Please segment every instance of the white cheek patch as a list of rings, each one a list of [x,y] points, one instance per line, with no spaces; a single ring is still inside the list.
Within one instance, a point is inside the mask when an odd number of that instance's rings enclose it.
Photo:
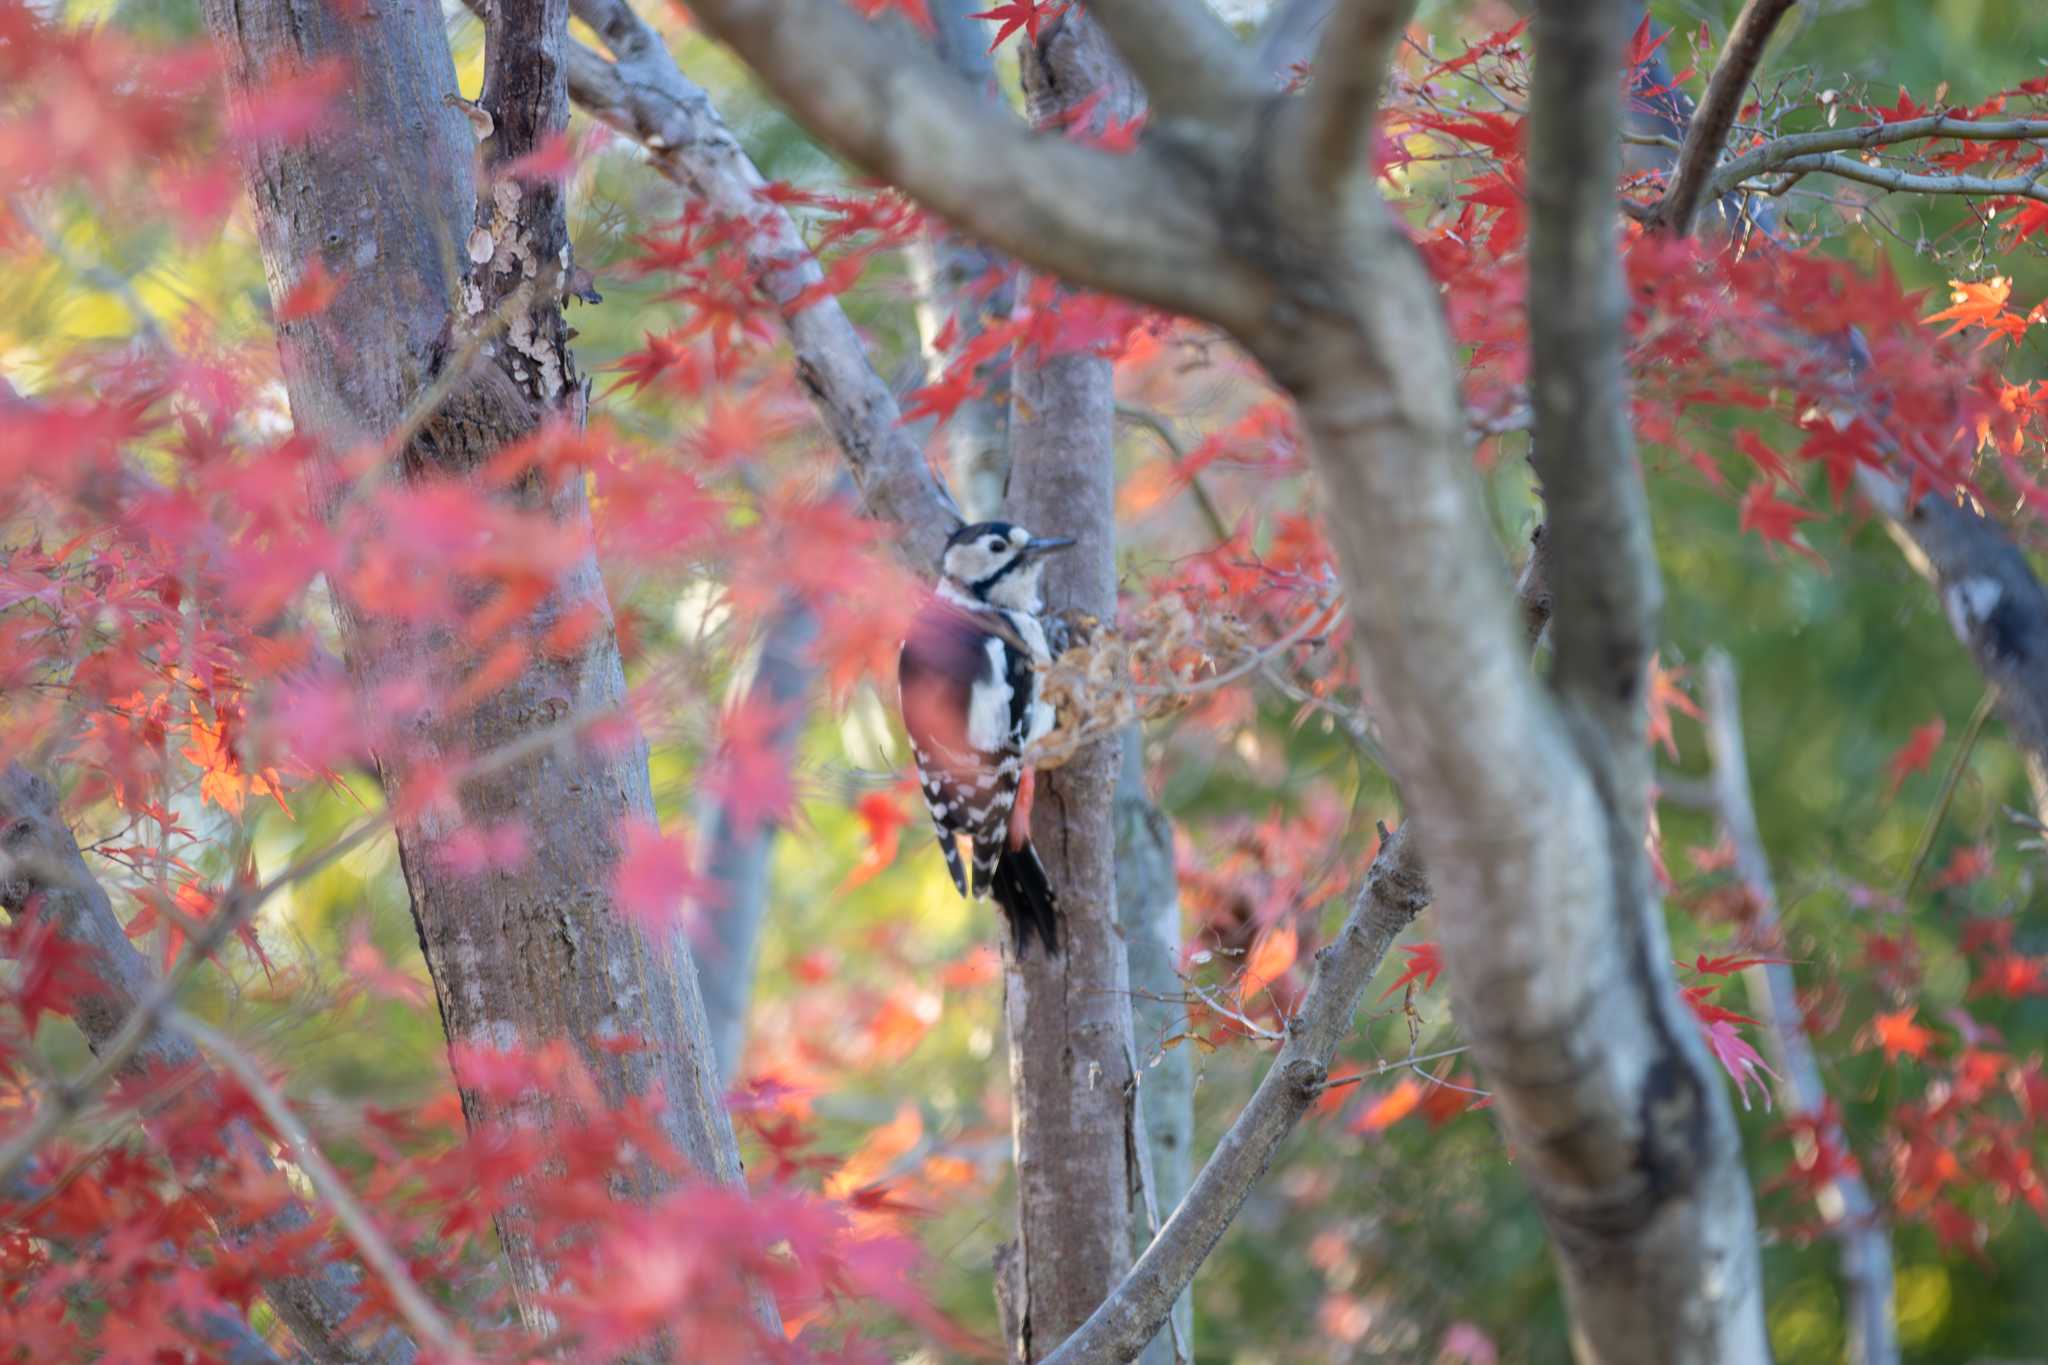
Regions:
[[[984,642],[989,665],[989,677],[976,680],[971,688],[967,733],[968,743],[972,748],[986,752],[1006,748],[1009,740],[1011,689],[1006,676],[1004,649],[1000,638],[990,637]]]

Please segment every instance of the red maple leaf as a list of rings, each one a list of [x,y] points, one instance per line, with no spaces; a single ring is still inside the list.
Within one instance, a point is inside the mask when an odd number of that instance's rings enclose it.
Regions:
[[[692,868],[689,848],[679,837],[663,835],[657,826],[637,820],[623,824],[621,856],[613,876],[613,892],[620,910],[653,931],[673,931],[687,902],[701,891]]]
[[[726,714],[718,763],[704,781],[705,788],[722,801],[735,828],[751,830],[786,818],[794,803],[795,791],[790,779],[790,763],[785,732],[792,710],[752,696]]]
[[[1936,1037],[1932,1031],[1913,1022],[1916,1009],[1910,1006],[1900,1011],[1876,1014],[1871,1021],[1866,1046],[1880,1046],[1889,1061],[1895,1061],[1902,1056],[1923,1059]]]
[[[1941,871],[1929,884],[1930,891],[1969,884],[1982,878],[1993,868],[1993,849],[1987,844],[1976,844],[1958,848]]]
[[[1754,1047],[1741,1037],[1732,1021],[1719,1020],[1703,1024],[1704,1036],[1716,1060],[1738,1085],[1739,1094],[1745,1109],[1750,1107],[1748,1085],[1752,1080],[1757,1083],[1767,1108],[1770,1108],[1770,1090],[1758,1073],[1774,1077],[1778,1074],[1771,1070]]]
[[[1766,478],[1753,483],[1742,499],[1739,514],[1739,529],[1744,532],[1754,531],[1766,541],[1785,545],[1819,563],[1823,563],[1818,554],[1793,538],[1799,525],[1816,517],[1816,513],[1778,498],[1775,484]]]
[[[1697,720],[1703,715],[1699,707],[1677,684],[1687,671],[1682,668],[1666,670],[1662,667],[1660,656],[1653,653],[1649,671],[1647,742],[1653,746],[1661,744],[1674,761],[1680,758],[1672,725],[1671,713],[1674,709]]]
[[[906,16],[915,27],[928,36],[936,31],[926,0],[848,0],[855,11],[872,20],[894,10]]]
[[[581,159],[582,151],[579,141],[564,133],[558,132],[549,135],[532,151],[498,168],[499,177],[528,183],[565,181],[575,170]]]
[[[1055,6],[1036,0],[1007,0],[993,9],[967,16],[999,23],[1000,27],[988,50],[992,52],[1008,37],[1021,28],[1033,44],[1038,42],[1042,25],[1061,16],[1068,7],[1065,3]]]
[[[1423,990],[1433,987],[1442,969],[1438,943],[1431,941],[1402,946],[1401,951],[1408,955],[1409,959],[1403,972],[1379,999],[1384,999],[1413,982],[1418,982]]]
[[[346,283],[347,275],[332,275],[317,257],[306,268],[295,285],[278,304],[275,316],[278,323],[293,322],[325,312],[338,296]]]
[[[1945,733],[1945,721],[1938,716],[1913,731],[1909,740],[1896,751],[1886,763],[1891,778],[1887,799],[1895,797],[1907,776],[1926,770]]]
[[[0,932],[0,953],[15,963],[15,980],[10,994],[23,1019],[29,1038],[33,1040],[40,1017],[46,1012],[67,1018],[76,1007],[79,996],[99,990],[100,981],[87,965],[91,955],[80,945],[62,937],[43,916],[29,911],[15,915]]]

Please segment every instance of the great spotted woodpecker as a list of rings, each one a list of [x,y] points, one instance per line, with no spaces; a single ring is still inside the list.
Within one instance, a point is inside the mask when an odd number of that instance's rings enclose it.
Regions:
[[[1040,594],[1045,555],[1075,543],[1069,538],[1040,538],[1009,522],[986,522],[964,526],[950,537],[942,557],[937,592],[915,619],[900,654],[899,677],[902,709],[924,795],[956,887],[966,897],[971,886],[956,842],[962,834],[970,840],[973,896],[992,895],[1009,923],[1021,956],[1033,931],[1051,954],[1058,951],[1057,898],[1028,836],[1034,774],[1023,761],[1023,749],[1053,728],[1053,710],[1040,696],[1038,665],[1051,659]]]

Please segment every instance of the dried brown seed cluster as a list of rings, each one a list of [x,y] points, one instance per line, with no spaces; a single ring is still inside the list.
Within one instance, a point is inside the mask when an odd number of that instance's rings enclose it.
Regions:
[[[1065,651],[1042,669],[1041,696],[1056,709],[1056,727],[1031,748],[1030,761],[1042,770],[1062,766],[1087,742],[1131,723],[1170,715],[1190,705],[1200,685],[1252,651],[1251,634],[1243,621],[1229,613],[1197,613],[1179,593],[1156,598],[1115,629],[1103,629],[1095,618],[1071,614],[1063,618],[1070,634]]]

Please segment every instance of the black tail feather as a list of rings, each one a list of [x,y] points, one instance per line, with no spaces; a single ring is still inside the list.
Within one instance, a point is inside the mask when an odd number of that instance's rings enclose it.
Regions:
[[[1027,842],[1018,848],[1004,848],[997,861],[990,887],[993,896],[1009,923],[1015,936],[1018,955],[1023,956],[1031,932],[1035,931],[1044,944],[1048,955],[1058,954],[1058,901],[1033,845]]]

